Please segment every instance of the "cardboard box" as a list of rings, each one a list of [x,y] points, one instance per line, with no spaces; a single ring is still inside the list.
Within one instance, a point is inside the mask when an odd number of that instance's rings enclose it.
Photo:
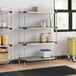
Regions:
[[[8,53],[0,53],[0,62],[7,62],[8,60]]]

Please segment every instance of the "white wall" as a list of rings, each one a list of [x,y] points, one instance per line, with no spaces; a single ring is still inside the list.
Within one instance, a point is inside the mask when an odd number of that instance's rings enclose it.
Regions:
[[[0,0],[0,7],[6,7],[10,9],[11,7],[13,10],[13,50],[12,57],[13,59],[17,59],[19,56],[19,50],[20,52],[20,56],[23,57],[24,55],[24,46],[20,45],[18,45],[19,38],[19,34],[18,25],[19,25],[18,18],[18,12],[17,14],[18,9],[25,9],[23,8],[28,9],[34,6],[39,6],[52,7],[51,10],[52,8],[52,12],[53,10],[53,0]],[[53,49],[52,55],[66,55],[67,53],[67,37],[72,37],[70,36],[75,37],[76,33],[75,35],[75,32],[62,32],[60,33],[59,31],[58,36],[58,43],[57,45],[53,44],[55,45],[50,45],[51,49]],[[42,46],[42,45],[38,46],[31,46],[33,47],[29,46],[25,46],[25,54],[26,58],[28,56],[39,55],[39,51],[40,49],[45,47],[46,48],[50,48],[46,45]],[[42,31],[34,30],[33,31],[31,30],[29,31],[25,31],[26,41],[31,40],[35,40],[33,39],[37,40],[39,35],[36,34],[38,34],[43,31],[41,30]],[[42,18],[44,18],[44,15],[27,15],[26,19],[27,17],[27,21],[28,23],[26,24],[30,23],[31,21],[32,26],[33,24],[33,22],[36,21],[36,22],[40,20]],[[20,30],[21,34],[21,41],[25,40],[24,39],[24,34],[23,36],[24,31],[21,32]],[[23,26],[23,22],[21,22],[21,26]],[[9,59],[11,58],[11,54],[9,55]],[[53,13],[51,18],[53,19]],[[10,52],[11,53],[11,50],[9,50]],[[46,31],[45,31],[43,32],[48,32]],[[56,37],[54,36],[53,36],[54,38]],[[46,16],[48,17],[47,14]],[[53,26],[53,21],[52,24]],[[33,21],[32,19],[33,17]],[[29,23],[29,19],[30,21]],[[31,35],[33,36],[30,36]]]

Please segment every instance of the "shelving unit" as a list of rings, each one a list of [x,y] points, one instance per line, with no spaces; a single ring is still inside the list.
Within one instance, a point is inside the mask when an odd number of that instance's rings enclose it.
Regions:
[[[12,30],[12,11],[6,11],[6,12],[5,11],[2,11],[0,12],[0,17],[1,15],[5,15],[6,17],[5,16],[6,24],[7,26],[6,27],[0,27],[0,31],[2,31],[2,30],[5,31],[6,30],[8,32],[10,31],[12,32],[11,30]],[[8,45],[0,45],[0,48],[8,48],[8,51],[5,51],[5,52],[4,51],[3,52],[0,52],[0,54],[6,54],[6,53],[9,54],[9,49],[12,46],[12,42],[9,44],[9,39],[8,39]],[[12,61],[13,61],[8,59],[8,61],[0,61],[0,64],[7,64],[10,63]],[[11,21],[11,24],[10,27],[8,26],[8,14],[10,14],[11,18],[10,21]],[[12,52],[12,49],[11,49]],[[4,35],[2,34],[2,35]],[[13,59],[11,58],[11,59]],[[8,36],[9,37],[9,36]],[[11,56],[12,57],[12,56]]]
[[[38,45],[49,44],[49,48],[50,48],[50,44],[57,44],[57,27],[51,26],[51,22],[50,25],[50,27],[42,28],[44,27],[36,26],[30,27],[26,27],[25,20],[25,15],[30,14],[48,14],[49,16],[50,21],[51,21],[51,17],[50,16],[51,12],[35,12],[31,11],[33,12],[29,11],[25,11],[21,12],[19,10],[19,28],[18,26],[19,29],[28,30],[37,30],[38,28],[39,31],[45,29],[45,30],[48,29],[50,33],[51,29],[56,30],[56,41],[47,42],[41,43],[38,41],[34,41],[30,42],[29,40],[29,42],[25,42],[25,39],[24,42],[21,42],[19,38],[19,43],[19,44],[25,46],[34,45]],[[24,68],[25,66],[25,62],[28,61],[34,61],[47,60],[55,59],[57,57],[53,57],[43,58],[39,56],[38,58],[38,56],[32,57],[20,57],[20,50],[19,53],[19,62],[20,64],[20,60],[24,61]],[[20,18],[21,14],[24,14],[24,26],[22,28],[20,25]],[[19,33],[19,37],[20,37],[20,31]],[[25,52],[25,47],[24,50]],[[24,32],[25,32],[25,31],[24,30]],[[25,36],[24,35],[24,37],[25,37]]]

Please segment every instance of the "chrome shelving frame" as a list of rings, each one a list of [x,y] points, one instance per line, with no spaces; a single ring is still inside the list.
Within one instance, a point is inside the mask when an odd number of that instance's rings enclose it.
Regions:
[[[26,27],[25,24],[25,15],[28,14],[49,14],[49,19],[51,22],[51,12],[36,12],[26,11],[20,12],[19,10],[18,14],[19,12],[19,28],[18,26],[19,29],[28,30],[33,30],[38,29],[39,30],[44,29],[48,29],[50,33],[51,29],[52,29],[56,30],[56,41],[47,42],[43,43],[38,42],[40,41],[34,42],[25,42],[25,35],[24,37],[24,42],[21,42],[20,39],[20,31],[22,30],[19,30],[19,43],[18,44],[26,46],[29,45],[36,45],[49,44],[49,50],[50,48],[50,44],[55,43],[53,44],[57,44],[57,25],[56,27],[52,26],[51,27],[51,23],[50,23],[50,27],[43,28],[38,26],[36,27]],[[56,57],[56,62],[57,64],[57,56],[55,57],[44,58],[40,57],[26,57],[25,59],[25,54],[23,58],[21,57],[20,56],[20,49],[19,52],[19,64],[21,59],[22,60],[24,61],[24,68],[25,66],[25,62],[28,61],[33,61],[44,60],[48,60],[55,59]],[[24,14],[24,27],[21,27],[20,24],[20,15],[23,14]],[[24,48],[24,54],[25,52],[25,46]],[[54,23],[57,24],[57,23],[58,22]],[[56,15],[55,12],[54,14]],[[24,33],[25,34],[25,30]],[[55,15],[55,17],[56,17],[56,16]],[[37,59],[36,60],[36,58],[37,58]]]
[[[0,32],[1,30],[7,30],[8,32],[11,31],[11,35],[12,35],[12,11],[7,11],[5,12],[5,11],[2,11],[0,12],[0,15],[4,15],[5,14],[6,15],[6,24],[7,24],[7,27],[0,27]],[[8,52],[0,52],[0,53],[8,53],[9,54],[9,48],[12,47],[12,42],[11,43],[8,43],[8,45],[0,45],[0,48],[7,47],[8,48]],[[10,14],[11,15],[11,24],[10,27],[8,26],[8,14]],[[0,64],[7,64],[10,63],[12,61],[12,56],[11,56],[11,60],[8,59],[8,62],[0,62]],[[11,53],[12,53],[12,48],[11,48]],[[8,39],[8,42],[9,42],[9,39]],[[12,63],[11,63],[11,66],[12,66]],[[11,55],[13,55],[11,54]],[[11,37],[12,38],[12,37]]]

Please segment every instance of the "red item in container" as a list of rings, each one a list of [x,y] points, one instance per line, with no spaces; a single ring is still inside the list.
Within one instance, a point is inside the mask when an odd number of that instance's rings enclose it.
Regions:
[[[46,33],[49,34],[53,34],[51,33]]]

